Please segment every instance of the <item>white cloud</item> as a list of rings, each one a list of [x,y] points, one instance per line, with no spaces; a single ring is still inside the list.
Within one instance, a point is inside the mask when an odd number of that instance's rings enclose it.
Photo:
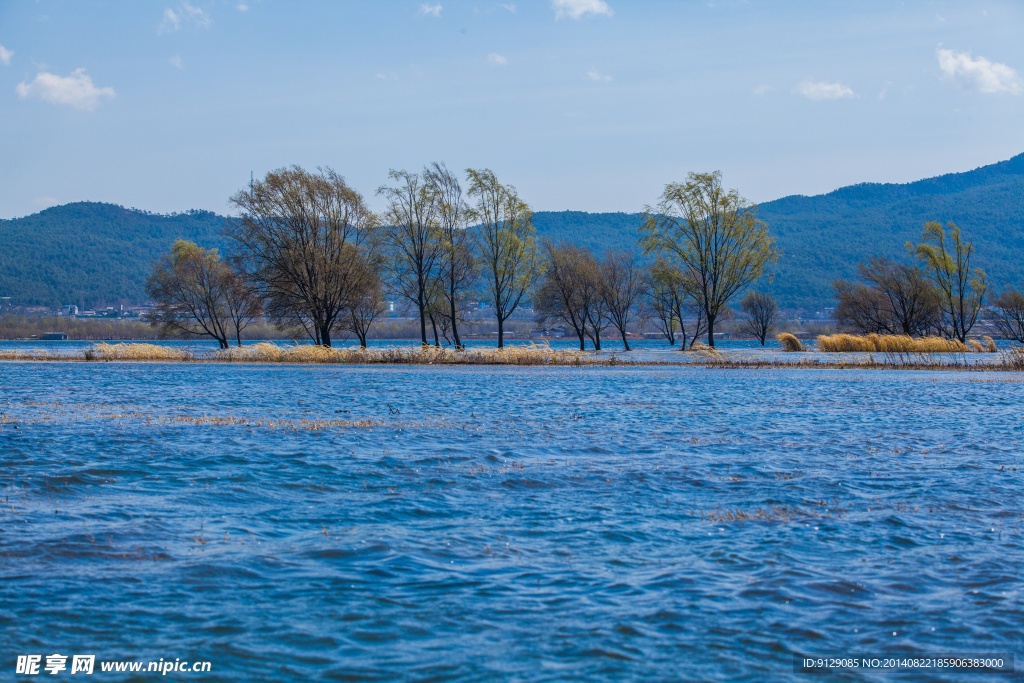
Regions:
[[[0,62],[4,65],[9,65],[14,52],[7,49],[2,45],[0,45]]]
[[[208,14],[200,8],[192,6],[189,2],[185,0],[176,11],[170,8],[164,10],[162,20],[158,28],[158,33],[167,33],[179,30],[184,24],[199,28],[209,28],[212,22]]]
[[[761,84],[753,90],[753,93],[760,96],[763,96],[770,91],[774,89],[773,86],[766,84]]]
[[[982,93],[1007,93],[1018,95],[1024,94],[1024,82],[1014,69],[1005,64],[992,62],[983,57],[972,58],[969,52],[953,52],[952,50],[938,49],[937,56],[940,68],[947,76],[963,86],[972,88]]]
[[[595,81],[603,81],[607,82],[612,80],[611,76],[602,74],[594,69],[588,71],[587,76],[590,80]]]
[[[387,74],[383,73],[376,73],[374,78],[378,80],[389,81],[396,81],[400,79],[397,74],[393,72]]]
[[[442,9],[443,9],[442,5],[439,3],[435,5],[425,4],[421,4],[420,9],[420,13],[424,15],[428,15],[436,17],[440,17]]]
[[[78,68],[65,78],[48,72],[39,73],[31,83],[20,82],[16,87],[16,93],[22,98],[38,98],[56,104],[66,104],[82,110],[92,110],[102,97],[115,97],[116,93],[112,87],[97,88],[83,68]]]
[[[573,19],[579,19],[587,14],[611,16],[614,14],[609,5],[603,0],[552,0],[552,6],[556,13],[556,19],[567,16]]]
[[[511,13],[515,13],[516,11],[516,5],[514,4],[502,4],[501,7],[507,10]]]
[[[169,63],[179,69],[183,68],[183,63],[181,57],[177,55],[169,59]]]
[[[811,100],[836,99],[856,97],[856,94],[849,88],[839,83],[817,82],[813,82],[809,79],[795,86],[794,91],[799,93]]]
[[[488,62],[493,64],[500,65],[508,65],[508,59],[501,55],[494,53],[490,53],[487,58]]]
[[[241,12],[245,12],[248,11],[249,7],[246,3],[240,3],[236,5],[236,9]]]

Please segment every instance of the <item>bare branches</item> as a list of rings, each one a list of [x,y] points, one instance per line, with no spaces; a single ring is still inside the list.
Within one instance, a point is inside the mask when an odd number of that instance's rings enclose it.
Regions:
[[[743,298],[740,305],[744,315],[741,324],[741,330],[757,338],[763,347],[765,345],[766,337],[774,326],[779,314],[777,303],[771,294],[758,292],[751,290]]]
[[[474,234],[467,228],[471,209],[464,200],[460,182],[444,165],[435,162],[423,172],[426,186],[436,205],[440,238],[440,248],[437,277],[440,283],[440,293],[446,305],[444,316],[447,320],[442,331],[447,340],[447,327],[451,332],[457,349],[463,348],[458,329],[459,324],[463,322],[468,293],[478,278],[477,241]]]
[[[626,329],[639,315],[639,300],[646,283],[643,271],[637,265],[635,255],[631,252],[620,250],[610,250],[600,264],[599,276],[599,291],[607,313],[607,318],[621,334],[625,351],[630,351]]]
[[[1008,289],[992,302],[990,310],[990,318],[1002,337],[1006,339],[1024,343],[1024,293],[1018,290]]]
[[[331,345],[331,334],[348,307],[365,289],[366,264],[378,261],[377,217],[367,208],[361,195],[346,185],[343,178],[331,169],[320,169],[314,174],[295,166],[268,173],[264,180],[254,183],[249,190],[236,193],[230,201],[242,214],[227,224],[226,235],[238,248],[246,274],[266,301],[268,314],[280,327],[302,327],[316,344]]]
[[[442,253],[441,230],[439,223],[439,197],[428,185],[425,171],[423,180],[415,173],[391,170],[388,176],[397,183],[395,187],[381,186],[376,193],[385,197],[389,205],[384,217],[384,229],[388,252],[388,264],[391,283],[397,293],[412,302],[417,308],[420,317],[421,343],[427,345],[426,326],[429,287],[436,276],[437,264]]]
[[[190,242],[179,240],[173,246],[170,255],[165,255],[156,265],[147,282],[147,292],[157,305],[147,317],[149,323],[159,327],[162,335],[209,336],[217,340],[221,348],[228,348],[228,336],[233,334],[241,347],[240,333],[261,311],[260,301],[250,286],[225,263],[221,261],[216,249],[206,250]]]

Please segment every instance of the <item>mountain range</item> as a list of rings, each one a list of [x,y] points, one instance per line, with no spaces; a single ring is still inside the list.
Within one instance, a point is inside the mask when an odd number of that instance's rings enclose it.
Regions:
[[[819,309],[831,304],[833,279],[855,277],[857,263],[873,255],[908,260],[905,243],[919,240],[925,221],[954,222],[976,249],[975,263],[985,269],[994,290],[1024,285],[1024,153],[1010,159],[962,173],[955,173],[904,184],[861,183],[816,196],[793,195],[758,205],[758,213],[776,239],[781,255],[772,276],[754,286],[773,292],[783,308]],[[43,305],[75,304],[85,307],[145,301],[144,283],[154,261],[179,237],[224,251],[223,217],[205,210],[163,215],[97,202],[80,202],[53,207],[29,216],[0,222],[0,296],[11,296],[12,303]],[[635,248],[641,214],[538,211],[533,215],[538,236],[570,241],[600,254],[609,248]]]

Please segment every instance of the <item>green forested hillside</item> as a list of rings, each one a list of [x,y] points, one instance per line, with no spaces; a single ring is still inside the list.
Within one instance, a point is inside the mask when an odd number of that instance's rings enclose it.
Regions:
[[[176,239],[183,238],[208,246],[221,246],[220,230],[223,218],[211,212],[194,211],[168,216],[154,214],[104,203],[80,202],[51,208],[23,218],[0,221],[0,296],[11,296],[13,303],[45,305],[72,304],[88,307],[102,304],[137,303],[145,300],[144,285],[153,263]]]
[[[783,251],[771,287],[783,307],[819,308],[832,302],[831,281],[838,277],[854,277],[857,263],[873,254],[903,259],[905,241],[918,240],[925,221],[955,222],[977,249],[976,263],[987,270],[993,288],[1024,285],[1024,153],[1009,160],[963,173],[951,174],[907,184],[859,184],[814,197],[792,196],[759,205],[759,212]],[[179,237],[210,247],[223,247],[220,231],[224,218],[210,212],[192,211],[167,217],[107,204],[89,202],[55,207],[21,219],[0,221],[0,296],[11,296],[15,303],[51,305],[73,303],[86,306],[144,301],[144,283],[154,261]],[[584,246],[600,254],[610,247],[635,248],[641,214],[566,212],[536,212],[537,235]]]
[[[780,301],[792,306],[813,307],[831,298],[831,281],[838,277],[854,277],[857,263],[873,253],[895,259],[908,259],[904,246],[907,241],[919,241],[923,224],[928,221],[953,222],[959,226],[965,239],[972,242],[977,250],[974,262],[986,270],[993,289],[1024,285],[1024,153],[1006,161],[963,173],[951,174],[907,184],[859,184],[814,197],[793,196],[762,204],[758,213],[768,224],[783,251],[772,287]]]
[[[946,175],[907,184],[859,184],[814,197],[792,196],[758,205],[759,217],[767,223],[782,252],[772,284],[761,283],[757,286],[773,291],[783,307],[812,309],[830,305],[832,294],[831,281],[840,277],[854,278],[857,263],[874,254],[896,259],[908,259],[904,246],[907,241],[919,241],[923,224],[928,221],[955,222],[977,249],[976,264],[984,268],[994,289],[1024,286],[1024,153],[1006,161],[962,173]],[[635,246],[637,230],[642,222],[640,214],[590,214],[578,212],[539,212],[535,216],[538,234],[573,242],[600,252],[612,246],[627,247]]]

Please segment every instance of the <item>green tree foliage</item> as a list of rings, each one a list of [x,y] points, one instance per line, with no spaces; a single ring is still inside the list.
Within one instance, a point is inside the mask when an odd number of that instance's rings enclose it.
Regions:
[[[147,321],[159,328],[162,336],[208,336],[218,341],[221,348],[228,348],[228,339],[233,337],[240,348],[242,331],[261,311],[260,301],[254,290],[227,264],[220,259],[216,249],[208,250],[183,240],[177,240],[172,248],[170,255],[165,255],[156,265],[147,282],[147,294],[157,305],[147,316]]]
[[[501,184],[490,169],[467,169],[469,180],[468,196],[476,200],[476,204],[469,211],[469,218],[478,225],[480,270],[498,325],[498,347],[503,348],[504,323],[521,304],[533,286],[540,263],[537,251],[536,232],[532,222],[533,211],[518,195],[514,186]]]
[[[906,184],[859,184],[816,196],[792,196],[758,204],[758,217],[768,225],[781,252],[772,284],[758,283],[758,290],[773,293],[781,308],[817,310],[834,302],[833,280],[858,278],[857,265],[874,255],[896,261],[906,258],[904,243],[918,240],[922,224],[940,215],[971,235],[977,263],[983,266],[995,291],[1024,286],[1024,157],[1023,153],[1008,160],[963,173],[951,174]],[[144,302],[146,279],[154,263],[177,238],[220,249],[228,256],[220,230],[225,218],[209,212],[194,211],[175,215],[158,215],[101,203],[78,203],[55,207],[30,216],[0,222],[0,296],[12,296],[15,303],[49,305],[74,303],[84,307]],[[642,214],[566,212],[535,212],[531,218],[538,237],[571,243],[601,255],[611,248],[636,249],[635,237],[644,220]]]
[[[714,323],[727,309],[730,300],[765,273],[767,268],[777,260],[777,251],[766,225],[756,217],[756,207],[748,203],[734,190],[723,190],[720,172],[699,174],[690,172],[685,183],[667,184],[658,205],[654,209],[648,208],[641,243],[646,251],[661,253],[678,263],[679,267],[695,281],[697,286],[696,300],[703,310],[708,326],[708,345],[714,347]]]
[[[986,273],[981,269],[971,265],[974,248],[972,244],[963,242],[959,228],[951,222],[946,225],[949,230],[949,243],[941,223],[929,222],[924,225],[922,236],[923,242],[915,246],[908,241],[906,248],[920,260],[930,272],[938,293],[939,304],[943,314],[943,325],[945,335],[965,343],[969,333],[979,318],[983,301],[988,289]]]

